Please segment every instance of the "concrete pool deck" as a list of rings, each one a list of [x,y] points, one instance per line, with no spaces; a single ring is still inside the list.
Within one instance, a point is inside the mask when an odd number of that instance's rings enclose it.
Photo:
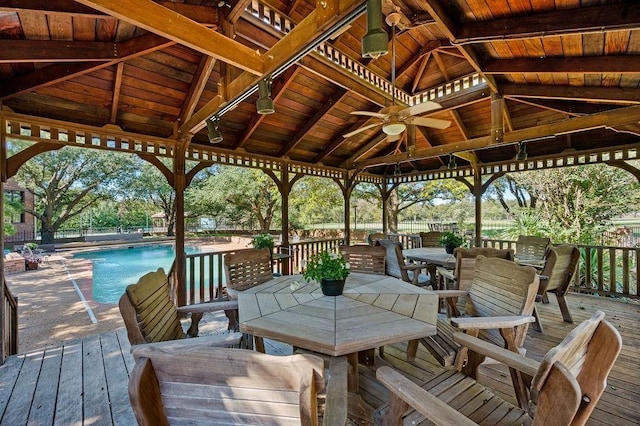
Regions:
[[[56,252],[50,255],[47,261],[40,264],[38,269],[9,275],[5,278],[12,294],[18,297],[19,323],[18,331],[19,354],[36,349],[58,346],[63,342],[94,334],[115,330],[124,326],[116,303],[110,304],[97,303],[87,296],[86,301],[98,322],[94,323],[74,286],[74,280],[86,295],[87,286],[91,286],[92,266],[91,261],[71,258],[72,250]],[[188,244],[198,245],[204,250],[229,250],[246,248],[246,242],[231,242],[226,243],[197,240],[190,240]],[[211,327],[218,327],[214,322],[227,321],[223,314],[204,318],[201,329],[206,333],[207,321],[212,322]],[[165,244],[172,241],[163,240]]]

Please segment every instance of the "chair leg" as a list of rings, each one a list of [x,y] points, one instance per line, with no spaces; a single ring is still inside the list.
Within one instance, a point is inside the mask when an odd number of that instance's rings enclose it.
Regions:
[[[197,337],[199,332],[198,325],[199,327],[199,323],[203,316],[203,315],[202,311],[197,313],[192,313],[191,316],[191,324],[188,330],[187,331],[187,335],[190,337]]]
[[[263,338],[258,336],[254,336],[255,347],[256,351],[261,353],[265,353],[265,349],[264,342]]]
[[[573,323],[573,322],[565,297],[565,295],[555,295],[557,296],[557,300],[562,314],[564,321],[569,323]]]
[[[411,362],[416,360],[415,359],[418,347],[419,341],[418,339],[414,339],[409,341],[407,347],[407,362]]]
[[[533,315],[535,318],[535,322],[531,324],[531,326],[534,330],[544,334],[543,327],[541,323],[539,315],[537,309],[537,308],[534,304]]]

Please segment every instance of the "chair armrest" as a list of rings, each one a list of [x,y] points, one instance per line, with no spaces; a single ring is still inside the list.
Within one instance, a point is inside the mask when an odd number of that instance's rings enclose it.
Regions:
[[[535,322],[535,316],[497,316],[495,317],[474,317],[452,318],[451,323],[453,326],[462,330],[471,329],[490,329],[511,328],[531,322]]]
[[[466,417],[454,409],[402,375],[390,367],[386,366],[382,366],[376,370],[376,379],[388,388],[391,393],[389,414],[394,413],[401,416],[405,410],[399,407],[395,410],[393,405],[399,403],[398,398],[406,403],[424,416],[434,424],[443,426],[456,425],[466,426],[476,424]],[[389,419],[388,424],[402,424],[400,419]]]
[[[323,419],[323,425],[327,426],[340,425],[344,425],[347,423],[348,397],[348,385],[347,381],[348,373],[348,363],[346,357],[334,357],[330,359],[327,374],[326,396],[325,409]]]
[[[147,349],[152,348],[174,351],[191,348],[196,346],[215,347],[229,347],[239,345],[243,336],[242,333],[235,332],[233,333],[229,333],[206,336],[190,339],[185,339],[166,341],[162,342],[141,344],[132,346],[130,350],[134,357],[136,359],[142,355]]]
[[[461,332],[455,332],[453,336],[454,341],[474,352],[480,353],[532,377],[536,374],[540,364],[539,362],[498,346],[494,344],[469,335]]]
[[[238,304],[237,300],[222,300],[218,301],[210,302],[196,304],[177,307],[178,313],[203,313],[219,311],[224,310],[231,310],[238,309]]]
[[[419,263],[417,264],[410,264],[400,265],[400,268],[409,271],[413,271],[417,270],[424,269],[427,267],[427,264],[423,264]]]
[[[435,290],[434,292],[438,295],[439,299],[447,299],[457,297],[463,297],[468,295],[470,291],[458,290]]]
[[[436,269],[439,274],[444,278],[448,280],[454,281],[455,279],[455,275],[453,270],[449,269],[447,269],[441,266],[437,266]]]

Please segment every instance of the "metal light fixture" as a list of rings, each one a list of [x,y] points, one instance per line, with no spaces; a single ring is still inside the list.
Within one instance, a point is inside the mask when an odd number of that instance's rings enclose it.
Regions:
[[[275,112],[274,102],[270,97],[270,92],[271,80],[269,77],[259,81],[258,86],[259,94],[259,98],[256,104],[257,109],[257,113],[262,115],[271,114]]]
[[[456,164],[455,158],[453,154],[450,154],[449,159],[448,168],[449,170],[453,170],[457,168],[457,162]]]
[[[367,32],[362,40],[362,57],[367,58],[376,59],[388,53],[388,35],[382,28],[382,0],[367,0],[366,14],[367,18]]]
[[[206,123],[208,131],[208,136],[210,143],[215,144],[219,143],[223,141],[223,137],[221,133],[218,129],[218,123],[219,119],[216,115],[207,120]]]
[[[528,155],[526,149],[526,148],[523,142],[519,142],[519,149],[515,157],[516,161],[524,161],[526,160]]]
[[[406,126],[404,122],[397,120],[393,120],[383,124],[382,130],[385,134],[393,136],[401,134],[406,128]]]

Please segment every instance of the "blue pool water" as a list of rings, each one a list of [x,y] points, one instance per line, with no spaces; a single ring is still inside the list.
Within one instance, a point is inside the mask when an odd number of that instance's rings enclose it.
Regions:
[[[164,268],[165,272],[169,271],[175,257],[175,250],[173,245],[154,245],[152,246],[140,246],[125,248],[98,250],[84,253],[77,253],[73,257],[91,260],[93,264],[92,291],[92,298],[98,303],[117,303],[120,297],[124,292],[127,285],[136,283],[140,277],[149,272],[155,271],[159,268]],[[187,247],[184,251],[188,254],[199,253],[198,249],[194,247]]]

